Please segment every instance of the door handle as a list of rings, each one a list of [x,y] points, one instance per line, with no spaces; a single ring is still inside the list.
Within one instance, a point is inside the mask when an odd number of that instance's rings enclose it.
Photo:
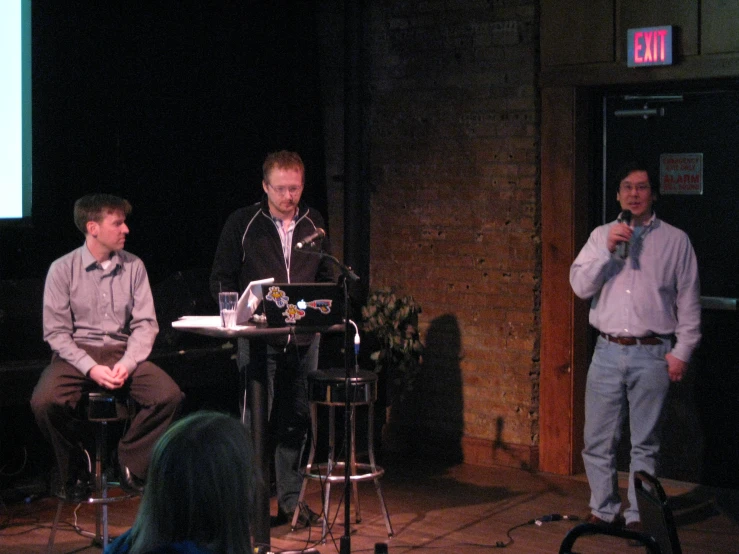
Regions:
[[[710,310],[733,311],[737,310],[737,298],[707,296],[701,296],[700,299],[702,309]]]

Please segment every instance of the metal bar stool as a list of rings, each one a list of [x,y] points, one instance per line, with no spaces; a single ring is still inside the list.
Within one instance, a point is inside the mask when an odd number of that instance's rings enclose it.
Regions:
[[[106,391],[85,393],[80,401],[81,415],[83,421],[96,424],[95,441],[95,456],[90,468],[94,484],[94,489],[90,497],[83,502],[95,505],[96,511],[96,518],[95,533],[87,531],[79,531],[81,535],[93,538],[93,545],[104,548],[109,542],[108,519],[108,504],[129,499],[135,495],[127,493],[121,495],[109,496],[110,487],[119,487],[118,483],[108,481],[106,473],[108,466],[108,447],[107,443],[108,423],[126,421],[133,417],[135,410],[131,399],[120,399]],[[52,554],[55,536],[63,507],[67,500],[61,497],[58,501],[56,514],[52,527],[47,548],[47,554]]]
[[[345,483],[345,461],[335,461],[335,407],[345,406],[348,391],[351,409],[351,442],[348,454],[350,469],[350,482],[353,487],[355,518],[356,523],[361,522],[361,510],[357,487],[358,482],[373,480],[389,538],[394,534],[382,492],[379,479],[384,473],[383,467],[376,466],[373,447],[374,425],[374,403],[377,398],[377,373],[364,370],[356,370],[351,373],[349,390],[347,391],[345,370],[340,368],[328,369],[309,374],[308,380],[312,433],[313,438],[296,509],[292,519],[292,530],[296,528],[308,480],[317,480],[324,485],[322,543],[326,542],[328,517],[330,504],[330,483]],[[326,463],[314,464],[315,453],[318,433],[318,405],[324,405],[329,407],[328,459]],[[356,463],[356,407],[362,405],[368,406],[367,448],[369,463]]]

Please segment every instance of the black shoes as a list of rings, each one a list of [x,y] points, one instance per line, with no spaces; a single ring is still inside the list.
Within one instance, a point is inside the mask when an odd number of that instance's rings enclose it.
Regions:
[[[66,501],[76,503],[86,502],[98,494],[92,472],[92,463],[86,450],[80,446],[78,450],[73,450],[70,456],[67,478],[57,496]],[[131,472],[127,466],[113,462],[105,471],[106,481],[115,487],[115,482],[111,478],[115,467],[118,467],[118,479],[120,488],[130,495],[142,495],[144,488],[144,481]]]
[[[298,519],[296,526],[296,528],[302,528],[322,525],[321,524],[321,516],[311,510],[307,504],[303,502],[300,505]],[[292,521],[294,511],[289,514],[289,520]]]
[[[321,516],[318,514],[312,511],[306,503],[301,503],[297,524],[295,528],[303,528],[321,525]],[[293,518],[294,510],[290,511],[287,513],[280,509],[279,508],[277,516],[271,518],[270,523],[271,527],[283,525],[287,523],[291,523]]]
[[[582,520],[586,523],[598,525],[606,527],[610,527],[619,529],[624,527],[625,523],[624,518],[621,514],[617,514],[611,522],[602,519],[594,514],[590,513]]]
[[[66,481],[63,484],[57,496],[62,499],[74,503],[87,502],[93,493],[94,486],[89,463],[89,458],[85,450],[80,445],[79,449],[73,449],[70,453],[69,465],[67,469]]]
[[[285,524],[291,521],[292,515],[288,516],[286,513],[281,510],[278,510],[278,515],[270,517],[270,527],[277,527]]]
[[[67,480],[57,495],[59,498],[72,503],[79,503],[86,502],[93,496],[94,488],[93,480],[91,475],[83,471],[79,471]],[[119,477],[120,487],[127,493],[131,495],[142,495],[144,488],[144,482],[129,471],[127,467],[121,466],[119,472]]]
[[[120,487],[126,492],[130,494],[137,495],[143,494],[144,488],[144,481],[132,473],[126,465],[120,465],[119,470],[119,475]]]
[[[87,502],[92,494],[93,488],[90,475],[82,473],[79,477],[70,478],[64,485],[58,496],[67,502],[78,503]]]

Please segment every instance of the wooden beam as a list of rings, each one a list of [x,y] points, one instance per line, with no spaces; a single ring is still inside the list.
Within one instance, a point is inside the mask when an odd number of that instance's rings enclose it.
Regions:
[[[574,130],[574,88],[564,87],[542,89],[542,143],[541,162],[542,248],[541,357],[540,396],[540,470],[561,474],[571,474],[573,469],[573,407],[572,362],[573,300],[568,278],[572,255],[574,213],[572,199],[574,176],[573,165],[575,141]]]

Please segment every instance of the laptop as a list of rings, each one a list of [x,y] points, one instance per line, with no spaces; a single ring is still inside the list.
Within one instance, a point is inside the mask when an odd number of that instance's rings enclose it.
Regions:
[[[329,326],[343,323],[344,309],[343,291],[336,283],[274,283],[262,285],[262,292],[264,311],[267,321],[267,325],[271,327],[283,327],[287,325],[312,326]]]
[[[236,321],[237,325],[247,325],[254,314],[262,300],[262,285],[270,284],[274,282],[274,278],[268,278],[250,282],[242,294],[238,301],[236,312]]]

